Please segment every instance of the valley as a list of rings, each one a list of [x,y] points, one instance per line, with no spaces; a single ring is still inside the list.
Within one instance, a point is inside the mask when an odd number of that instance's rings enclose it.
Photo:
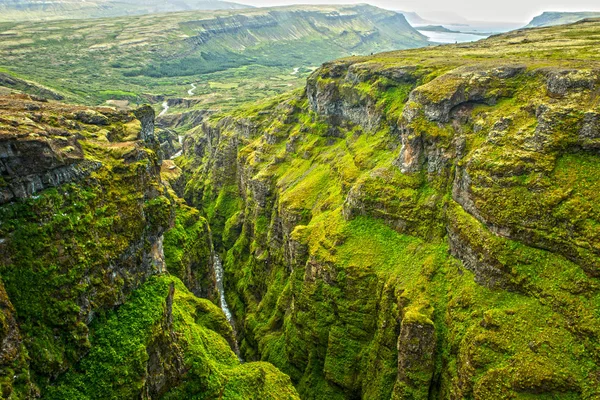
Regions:
[[[339,57],[428,45],[427,39],[409,25],[401,15],[366,5],[358,6],[312,6],[226,11],[199,11],[95,20],[36,22],[0,22],[0,71],[47,86],[58,92],[69,102],[96,105],[115,100],[126,101],[133,105],[149,102],[155,105],[158,112],[162,102],[169,98],[193,97],[196,109],[230,109],[246,102],[258,101],[302,86],[307,75],[323,62]],[[197,86],[192,95],[189,91],[192,84]]]
[[[50,0],[0,0],[0,21],[28,21],[97,18],[170,12],[196,10],[204,10],[241,9],[250,8],[250,6],[231,2],[216,0],[118,0],[87,0],[83,1],[73,0],[54,1]]]
[[[367,5],[333,6],[322,5],[164,13],[94,19],[53,20],[54,8],[46,21],[0,21],[0,397],[13,400],[158,399],[389,400],[600,399],[600,19],[561,14],[570,24],[516,30],[467,43],[433,45],[400,14]],[[455,34],[453,27],[435,25],[422,32]]]

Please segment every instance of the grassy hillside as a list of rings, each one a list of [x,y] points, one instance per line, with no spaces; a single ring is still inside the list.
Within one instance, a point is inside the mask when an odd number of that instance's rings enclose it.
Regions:
[[[100,104],[107,100],[160,103],[163,97],[196,97],[202,108],[225,107],[287,91],[301,85],[308,73],[323,62],[337,57],[421,46],[427,43],[425,37],[409,26],[403,16],[366,5],[332,7],[288,7],[237,11],[187,12],[93,20],[18,23],[14,22],[0,23],[0,68],[21,78],[34,81],[62,93],[68,101],[89,104]],[[192,83],[198,87],[192,95],[188,94]]]
[[[600,397],[600,100],[600,20],[572,25],[515,32],[472,43],[348,58],[328,63],[310,76],[305,90],[216,117],[185,140],[185,156],[178,160],[186,175],[185,198],[202,209],[213,231],[213,241],[225,260],[227,299],[235,313],[244,358],[269,361],[291,376],[303,399],[596,399]]]
[[[545,12],[540,15],[535,17],[525,28],[544,27],[554,26],[563,24],[567,24],[577,22],[589,18],[600,18],[600,12]]]
[[[0,0],[0,21],[26,21],[49,20],[95,18],[146,14],[192,10],[210,10],[231,9],[252,8],[249,6],[226,1],[212,0],[102,0],[88,0],[84,1],[78,0],[57,1],[41,0]]]

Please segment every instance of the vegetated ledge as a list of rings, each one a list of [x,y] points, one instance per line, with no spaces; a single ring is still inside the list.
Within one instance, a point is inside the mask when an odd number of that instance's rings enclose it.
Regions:
[[[178,160],[187,184],[182,193],[188,202],[202,209],[210,225],[215,245],[224,256],[228,301],[235,314],[244,358],[270,361],[291,377],[303,398],[546,398],[551,397],[592,399],[600,396],[599,308],[600,216],[599,200],[600,137],[598,21],[586,21],[575,25],[510,33],[474,43],[349,58],[326,64],[308,79],[306,90],[210,119],[184,141],[184,157]]]

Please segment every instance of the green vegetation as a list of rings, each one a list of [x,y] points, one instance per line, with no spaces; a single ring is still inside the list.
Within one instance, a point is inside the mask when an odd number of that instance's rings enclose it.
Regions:
[[[289,375],[303,398],[427,399],[432,398],[500,399],[527,398],[593,399],[599,396],[598,363],[600,359],[598,273],[600,247],[597,180],[600,112],[596,89],[598,85],[597,22],[584,22],[574,26],[510,33],[474,43],[349,58],[326,64],[308,78],[307,90],[211,117],[210,126],[194,129],[191,150],[177,161],[184,171],[186,199],[204,212],[215,236],[215,246],[224,255],[227,300],[234,312],[245,359],[269,361]]]
[[[10,0],[1,0],[0,5],[0,21],[25,21],[48,20],[78,19],[147,14],[193,10],[210,10],[250,8],[247,6],[227,1],[213,0],[161,0],[88,0],[80,2],[41,2],[33,0],[25,0],[17,2]]]
[[[134,113],[45,102],[24,95],[0,97],[0,129],[6,146],[0,190],[0,329],[0,383],[3,397],[68,399],[93,398],[237,399],[258,398],[351,399],[597,399],[600,395],[600,122],[598,20],[573,25],[514,32],[474,43],[347,58],[325,64],[308,78],[306,88],[211,116],[187,135],[184,154],[174,160],[159,160],[158,144],[148,128],[152,110],[145,106]],[[223,260],[225,296],[233,315],[233,327],[216,305],[214,253]],[[209,70],[215,65],[168,60],[156,70],[161,75]],[[149,78],[150,70],[135,60],[112,60],[114,68],[127,70],[132,80]],[[215,79],[209,72],[205,85],[196,89],[229,91],[242,85]],[[198,22],[164,18],[189,33],[198,32]],[[336,29],[357,18],[350,12],[344,18],[330,11]],[[111,87],[111,95],[139,94],[136,89]],[[275,55],[264,50],[265,67],[275,68]],[[251,11],[257,22],[273,12]],[[241,68],[247,60],[227,57]],[[242,365],[231,348],[240,350]],[[201,50],[189,60],[201,60]]]
[[[0,132],[4,154],[0,214],[0,336],[3,346],[0,356],[2,398],[94,399],[175,398],[206,399],[294,399],[298,397],[288,377],[266,362],[241,364],[231,348],[235,340],[231,326],[222,312],[214,303],[195,294],[216,299],[211,257],[212,251],[208,226],[196,210],[185,205],[162,179],[160,161],[156,156],[157,144],[149,131],[141,141],[149,106],[129,113],[105,108],[92,109],[45,102],[21,95],[0,98]],[[47,184],[30,193],[21,187],[21,182]],[[172,179],[175,174],[167,168],[163,175]]]
[[[45,398],[52,399],[89,399],[136,398],[141,391],[153,396],[159,395],[164,398],[213,399],[217,397],[225,399],[293,399],[298,398],[287,377],[267,363],[240,364],[225,338],[231,338],[231,327],[218,307],[209,301],[195,297],[177,278],[161,276],[152,278],[132,295],[124,305],[104,318],[96,320],[91,327],[91,350],[77,365],[49,388]],[[147,363],[157,362],[152,358],[155,352],[165,358],[155,367],[169,378],[169,369],[180,369],[183,376],[170,378],[185,382],[174,390],[153,392],[148,386]],[[172,311],[165,304],[171,284],[174,289]],[[177,354],[169,355],[170,350]]]
[[[545,12],[540,15],[535,17],[525,28],[547,27],[552,26],[574,23],[585,19],[598,18],[600,17],[600,12]]]
[[[133,104],[154,103],[158,110],[163,98],[193,97],[193,109],[228,109],[240,104],[283,93],[303,85],[307,75],[323,62],[338,57],[404,48],[424,46],[428,40],[409,25],[401,15],[366,5],[353,6],[303,6],[227,11],[195,11],[102,19],[52,21],[48,22],[0,22],[0,67],[11,74],[46,85],[65,96],[68,101],[85,104],[101,104],[108,100],[127,100]],[[198,88],[190,94],[191,84]]]

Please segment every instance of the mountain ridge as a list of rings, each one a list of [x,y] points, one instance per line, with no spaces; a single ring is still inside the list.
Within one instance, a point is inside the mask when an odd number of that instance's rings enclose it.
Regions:
[[[546,27],[564,24],[575,23],[588,18],[600,18],[600,11],[597,12],[544,12],[540,15],[533,18],[532,21],[524,28]]]

